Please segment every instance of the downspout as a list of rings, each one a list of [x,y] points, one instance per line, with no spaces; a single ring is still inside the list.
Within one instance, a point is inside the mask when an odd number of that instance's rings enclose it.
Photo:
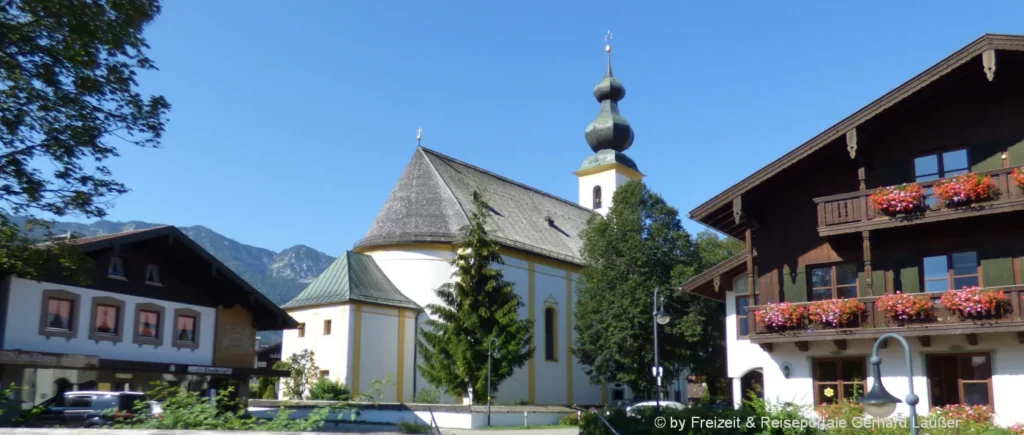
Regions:
[[[418,319],[422,311],[417,311],[414,320],[414,363],[413,370],[412,389],[414,398],[414,402],[416,397],[417,389],[417,381],[418,359],[418,332],[419,328]]]

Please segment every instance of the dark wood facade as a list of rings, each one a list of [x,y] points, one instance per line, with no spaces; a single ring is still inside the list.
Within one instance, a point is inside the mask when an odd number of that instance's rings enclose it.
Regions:
[[[757,281],[757,303],[808,303],[815,291],[830,291],[826,288],[813,289],[810,273],[814,268],[842,265],[855,268],[856,276],[845,283],[851,286],[831,292],[853,292],[869,308],[856,327],[841,330],[816,328],[783,334],[765,333],[749,315],[750,341],[768,344],[781,341],[834,340],[875,337],[897,329],[906,335],[969,334],[992,331],[1024,331],[1022,265],[1024,254],[1024,191],[1013,182],[1010,172],[1024,165],[1024,37],[987,35],[691,212],[691,217],[748,243],[747,264],[741,266],[736,261],[689,281],[683,289],[719,299],[735,295],[711,290],[728,284],[739,272]],[[873,303],[881,295],[894,292],[917,293],[925,290],[923,262],[926,257],[972,251],[977,259],[977,280],[980,287],[1005,289],[1011,300],[1013,312],[988,322],[960,322],[936,304],[937,322],[907,327],[886,323]],[[956,210],[937,205],[911,218],[891,218],[875,212],[867,198],[875,189],[915,181],[915,157],[965,149],[970,172],[991,174],[1001,194],[996,200]]]

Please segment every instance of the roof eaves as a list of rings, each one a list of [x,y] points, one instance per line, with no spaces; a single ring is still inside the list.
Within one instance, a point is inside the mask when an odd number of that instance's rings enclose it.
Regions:
[[[701,221],[711,212],[725,205],[735,197],[742,194],[825,145],[919,90],[988,49],[1024,51],[1024,35],[986,34],[895,88],[821,133],[745,178],[692,210],[689,214],[690,219]]]
[[[715,265],[683,283],[680,287],[683,291],[691,292],[697,287],[720,275],[729,270],[745,263],[747,252],[743,251]]]

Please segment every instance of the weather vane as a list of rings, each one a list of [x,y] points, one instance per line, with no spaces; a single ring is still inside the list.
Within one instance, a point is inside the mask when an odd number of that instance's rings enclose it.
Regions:
[[[423,128],[419,127],[417,129],[417,135],[416,137],[418,147],[421,143],[422,135],[422,129]]]
[[[611,41],[613,38],[613,34],[611,30],[608,30],[605,35],[604,40],[606,43],[605,51],[610,53],[611,51]]]

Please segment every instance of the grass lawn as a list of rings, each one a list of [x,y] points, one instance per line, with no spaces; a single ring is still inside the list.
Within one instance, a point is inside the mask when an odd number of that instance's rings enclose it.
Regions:
[[[575,428],[579,426],[571,425],[553,424],[555,425],[532,425],[528,427],[522,426],[495,426],[483,428],[485,430],[493,430],[497,431],[504,430],[527,430],[554,429]]]

